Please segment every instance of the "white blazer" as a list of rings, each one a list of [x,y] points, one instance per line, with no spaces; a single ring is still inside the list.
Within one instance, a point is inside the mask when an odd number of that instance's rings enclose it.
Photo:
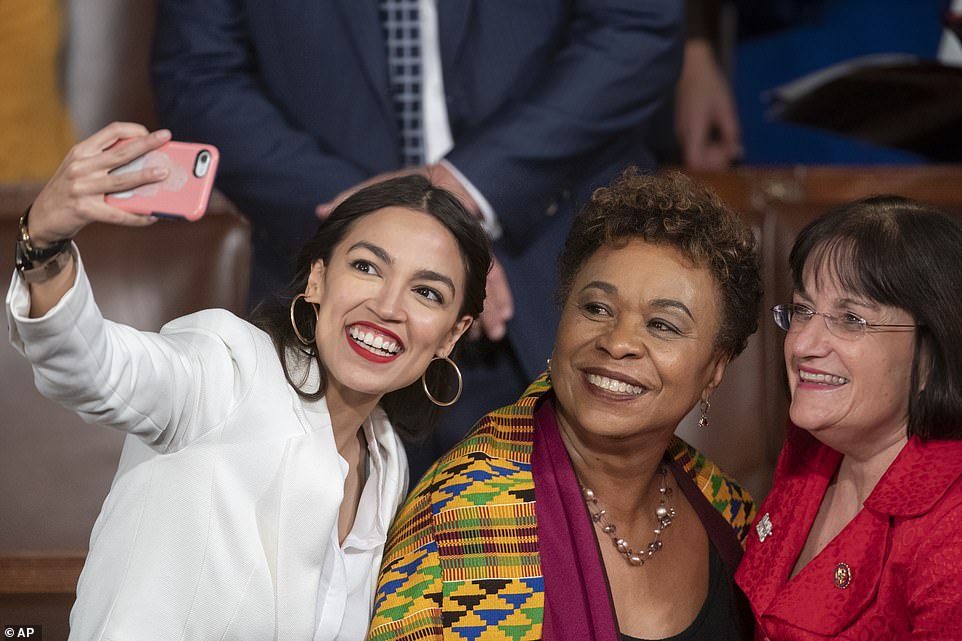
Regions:
[[[301,399],[286,381],[274,345],[263,331],[223,310],[208,310],[171,321],[158,334],[142,332],[103,319],[94,301],[79,257],[77,281],[56,307],[40,319],[28,319],[29,292],[16,273],[6,299],[12,344],[31,361],[39,391],[78,412],[83,418],[128,432],[116,477],[92,532],[89,553],[78,586],[78,597],[71,615],[71,640],[306,640],[314,638],[324,562],[344,491],[336,447],[324,400],[323,425],[310,426]],[[403,448],[380,407],[368,419],[387,463],[382,475],[388,501],[380,506],[389,522],[406,490],[407,466]]]

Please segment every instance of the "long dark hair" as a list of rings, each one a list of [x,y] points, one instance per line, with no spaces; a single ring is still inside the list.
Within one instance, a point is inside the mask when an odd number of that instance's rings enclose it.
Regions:
[[[298,341],[291,324],[290,311],[292,298],[305,291],[313,263],[319,259],[328,265],[335,248],[361,218],[387,207],[401,207],[430,215],[452,233],[458,245],[465,271],[464,299],[457,317],[468,315],[476,319],[483,307],[486,277],[491,263],[490,247],[486,236],[479,223],[450,192],[433,185],[422,175],[409,175],[380,182],[361,189],[338,205],[302,248],[295,264],[294,277],[284,292],[263,301],[251,313],[249,321],[270,335],[276,347],[287,380],[303,399],[316,400],[324,396],[327,384],[326,371],[314,346],[307,348]],[[438,408],[426,397],[419,380],[404,388],[385,394],[380,403],[395,429],[406,438],[415,439],[424,437],[437,423]],[[428,367],[426,381],[436,398],[451,398],[456,387],[456,379],[450,367]],[[316,319],[311,305],[299,304],[295,306],[295,320],[303,336],[313,336]],[[306,364],[312,359],[318,364],[321,379],[316,390],[304,390],[305,379],[295,380],[291,370],[307,372]]]
[[[898,196],[876,196],[838,206],[810,223],[798,235],[789,257],[794,287],[803,292],[805,273],[826,273],[837,279],[841,286],[876,303],[906,310],[920,326],[915,329],[915,349],[910,380],[906,382],[909,401],[907,433],[923,439],[962,439],[962,323],[958,312],[962,309],[962,221],[929,205]]]

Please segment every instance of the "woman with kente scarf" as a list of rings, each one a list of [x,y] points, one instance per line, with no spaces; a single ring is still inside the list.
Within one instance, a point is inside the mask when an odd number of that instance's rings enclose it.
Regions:
[[[469,435],[430,469],[403,506],[390,532],[379,579],[370,639],[562,639],[593,640],[746,638],[751,632],[732,579],[755,508],[747,492],[692,447],[673,435],[678,423],[699,403],[702,425],[708,427],[710,400],[727,367],[756,328],[761,290],[756,242],[750,229],[710,192],[678,174],[655,178],[629,170],[609,187],[598,190],[574,223],[560,260],[559,302],[564,307],[548,372],[532,384],[516,403],[484,416]]]

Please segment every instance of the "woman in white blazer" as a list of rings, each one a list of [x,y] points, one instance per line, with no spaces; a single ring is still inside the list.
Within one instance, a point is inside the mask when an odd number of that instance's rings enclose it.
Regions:
[[[116,122],[75,146],[22,220],[17,267],[6,300],[13,344],[31,361],[40,391],[88,419],[128,433],[115,481],[95,524],[71,619],[71,639],[148,640],[200,639],[357,640],[366,636],[374,584],[387,528],[406,489],[406,462],[397,431],[416,431],[430,425],[435,406],[460,393],[460,375],[447,356],[481,310],[490,255],[482,229],[453,196],[415,175],[364,188],[341,203],[302,249],[290,290],[256,309],[249,323],[223,310],[207,310],[171,321],[157,333],[142,332],[103,319],[93,299],[80,256],[71,238],[90,221],[147,226],[153,219],[106,205],[103,195],[166,179],[166,173],[147,169],[117,176],[108,172],[165,143],[171,134]]]

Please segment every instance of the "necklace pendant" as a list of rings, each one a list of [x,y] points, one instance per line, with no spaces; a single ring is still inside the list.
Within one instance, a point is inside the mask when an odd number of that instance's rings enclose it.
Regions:
[[[630,565],[636,567],[643,566],[645,562],[651,560],[654,555],[663,548],[662,536],[665,529],[670,526],[677,513],[673,507],[667,504],[667,500],[671,497],[672,491],[667,485],[667,469],[663,464],[658,471],[661,477],[661,482],[659,490],[659,503],[654,515],[658,526],[653,529],[654,539],[644,548],[637,552],[633,551],[628,541],[617,534],[615,525],[608,520],[607,511],[599,505],[598,497],[591,489],[581,486],[582,494],[592,521],[600,526],[602,531],[610,537],[618,553],[625,557]]]

